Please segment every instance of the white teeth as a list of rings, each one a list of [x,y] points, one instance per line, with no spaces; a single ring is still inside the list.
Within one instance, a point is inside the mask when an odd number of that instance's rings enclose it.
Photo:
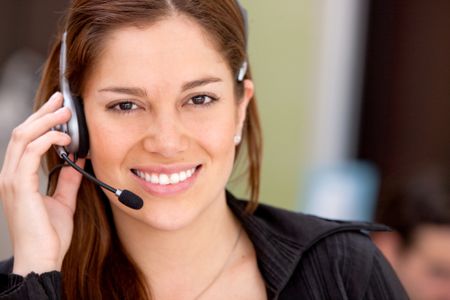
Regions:
[[[145,180],[147,181],[151,181],[151,175],[149,174],[145,174]]]
[[[166,185],[170,183],[169,180],[169,179],[168,175],[164,174],[160,174],[159,177],[159,184],[162,185]]]
[[[153,174],[152,173],[150,182],[154,184],[159,184],[159,176],[155,174]],[[148,181],[147,179],[146,181]]]
[[[191,177],[195,172],[196,168],[194,166],[194,168],[184,171],[178,172],[180,173],[166,174],[159,174],[153,173],[149,174],[139,170],[136,170],[136,175],[140,177],[142,179],[153,184],[158,184],[162,185],[175,184],[182,182]]]
[[[175,173],[173,174],[171,174],[170,177],[170,183],[173,184],[177,184],[179,181],[179,174]]]

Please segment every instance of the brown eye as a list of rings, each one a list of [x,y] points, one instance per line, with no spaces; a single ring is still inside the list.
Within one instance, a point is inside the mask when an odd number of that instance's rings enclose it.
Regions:
[[[117,107],[119,110],[126,111],[134,109],[137,107],[134,103],[130,102],[122,102],[117,105]]]
[[[198,95],[191,98],[190,99],[188,103],[190,104],[197,105],[206,105],[210,104],[215,101],[216,101],[216,99],[210,96],[206,95]]]
[[[142,107],[135,103],[131,101],[123,101],[119,102],[111,103],[111,104],[107,106],[107,110],[117,113],[132,113],[142,109]]]
[[[108,108],[111,110],[119,112],[131,112],[139,108],[139,106],[132,102],[128,101],[123,101],[125,102],[120,102],[112,105]]]

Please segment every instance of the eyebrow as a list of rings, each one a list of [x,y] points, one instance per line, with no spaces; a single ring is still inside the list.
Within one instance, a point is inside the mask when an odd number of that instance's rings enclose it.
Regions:
[[[140,88],[134,87],[107,87],[99,90],[99,92],[112,92],[120,94],[124,94],[134,96],[141,97],[145,97],[148,95],[147,94],[146,90]]]
[[[214,77],[206,77],[208,78],[203,78],[201,79],[188,82],[184,83],[181,90],[184,91],[195,88],[196,87],[203,86],[211,83],[222,82],[222,79]]]
[[[148,92],[144,89],[136,87],[124,87],[116,86],[118,87],[112,86],[114,87],[108,87],[100,89],[99,92],[111,92],[120,94],[124,94],[139,97],[146,97]],[[215,77],[209,77],[191,81],[187,82],[182,85],[181,91],[183,92],[187,90],[217,82],[222,82],[222,79]]]

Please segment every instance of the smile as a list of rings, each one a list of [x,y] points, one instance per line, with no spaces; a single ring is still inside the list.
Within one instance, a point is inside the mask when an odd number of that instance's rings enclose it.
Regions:
[[[139,170],[132,169],[132,172],[137,176],[143,180],[150,183],[154,184],[163,185],[172,185],[180,183],[185,181],[194,175],[198,167],[194,167],[189,169],[178,172],[168,174],[162,173],[149,173]]]

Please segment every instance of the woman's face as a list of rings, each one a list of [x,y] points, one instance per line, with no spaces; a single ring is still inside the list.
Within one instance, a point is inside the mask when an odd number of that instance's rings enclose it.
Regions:
[[[112,203],[115,216],[129,217],[160,229],[175,229],[185,226],[219,202],[224,201],[224,189],[232,170],[235,153],[234,135],[241,133],[246,107],[253,93],[253,87],[250,81],[245,81],[245,96],[241,99],[236,99],[234,88],[235,77],[224,59],[199,25],[187,17],[176,15],[144,28],[128,27],[115,30],[107,38],[104,48],[88,78],[83,95],[86,118],[90,136],[90,155],[96,176],[116,188],[129,190],[139,195],[145,201],[142,210],[133,210],[121,205],[113,194],[106,193]]]

